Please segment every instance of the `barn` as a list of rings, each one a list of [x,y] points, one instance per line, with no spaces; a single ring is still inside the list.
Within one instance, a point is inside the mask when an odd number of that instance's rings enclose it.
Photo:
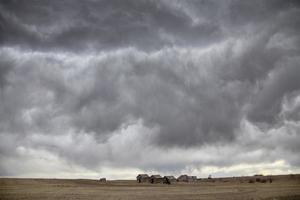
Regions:
[[[155,184],[153,183],[164,183],[164,178],[159,175],[153,175],[150,177],[151,183]]]
[[[182,175],[178,177],[177,180],[179,182],[188,182],[188,175]]]
[[[150,182],[150,176],[149,178],[148,174],[140,174],[135,178],[137,178],[137,182],[139,183],[143,183]]]
[[[178,177],[177,180],[179,182],[193,182],[197,181],[197,176],[190,176],[186,175],[182,175]]]
[[[171,184],[176,182],[177,181],[175,177],[173,176],[164,176],[164,183],[167,184]]]

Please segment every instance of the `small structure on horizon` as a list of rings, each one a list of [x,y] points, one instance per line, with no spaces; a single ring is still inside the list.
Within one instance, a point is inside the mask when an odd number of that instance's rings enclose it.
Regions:
[[[189,180],[191,180],[188,182],[196,182],[197,180],[197,176],[189,176]]]
[[[164,176],[163,180],[164,178],[164,183],[167,184],[171,184],[176,182],[178,180],[173,176]]]
[[[137,182],[139,183],[143,183],[150,182],[150,176],[149,178],[148,174],[140,174],[135,178],[137,178]]]
[[[99,181],[102,182],[106,182],[106,178],[100,178]]]
[[[197,176],[190,176],[186,175],[182,175],[178,177],[177,180],[179,182],[193,182],[197,181]]]
[[[164,178],[159,175],[152,175],[150,178],[150,182],[153,184],[158,183],[164,183]]]

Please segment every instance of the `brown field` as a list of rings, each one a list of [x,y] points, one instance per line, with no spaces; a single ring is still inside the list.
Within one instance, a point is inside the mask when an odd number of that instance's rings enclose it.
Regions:
[[[150,200],[160,199],[167,200],[169,199],[176,200],[188,199],[193,200],[199,199],[208,200],[222,199],[223,200],[232,199],[241,200],[246,199],[285,200],[289,199],[293,200],[300,199],[300,175],[291,176],[287,175],[285,176],[272,176],[273,183],[249,183],[249,178],[256,179],[253,177],[247,177],[205,180],[201,180],[194,183],[178,183],[170,185],[160,184],[139,184],[132,180],[124,181],[110,181],[103,183],[96,180],[77,180],[55,179],[12,179],[4,178],[0,179],[0,200],[6,200],[19,199],[23,200],[52,199],[79,199],[91,200],[95,199],[116,200],[133,200],[137,199]]]

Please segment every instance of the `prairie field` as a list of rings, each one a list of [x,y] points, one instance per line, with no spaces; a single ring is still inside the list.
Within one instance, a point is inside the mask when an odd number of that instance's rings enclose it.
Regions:
[[[175,200],[180,200],[184,199],[191,200],[201,199],[206,200],[229,200],[233,199],[240,200],[254,200],[258,199],[269,200],[293,200],[300,199],[300,180],[299,175],[291,177],[291,176],[284,176],[272,177],[272,182],[263,183],[257,182],[251,183],[247,180],[243,178],[214,179],[210,180],[206,179],[191,183],[177,183],[169,185],[163,184],[138,183],[133,180],[127,180],[100,182],[96,180],[76,179],[24,179],[0,178],[0,200],[13,200],[17,199],[24,200],[33,200],[42,199],[47,200],[51,199],[62,200],[70,199],[83,200],[94,200],[98,199],[113,200],[132,200],[139,199],[148,200],[161,199],[166,200],[170,199]]]

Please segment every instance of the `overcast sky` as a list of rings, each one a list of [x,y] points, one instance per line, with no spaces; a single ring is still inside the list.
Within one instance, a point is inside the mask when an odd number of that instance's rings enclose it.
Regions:
[[[134,179],[138,173],[158,173],[165,175],[189,174],[204,177],[250,175],[261,173],[265,174],[300,173],[300,5],[298,0],[263,0],[245,1],[225,0],[171,1],[109,0],[105,1],[17,0],[0,0],[0,176],[5,177],[107,178],[112,179]]]

